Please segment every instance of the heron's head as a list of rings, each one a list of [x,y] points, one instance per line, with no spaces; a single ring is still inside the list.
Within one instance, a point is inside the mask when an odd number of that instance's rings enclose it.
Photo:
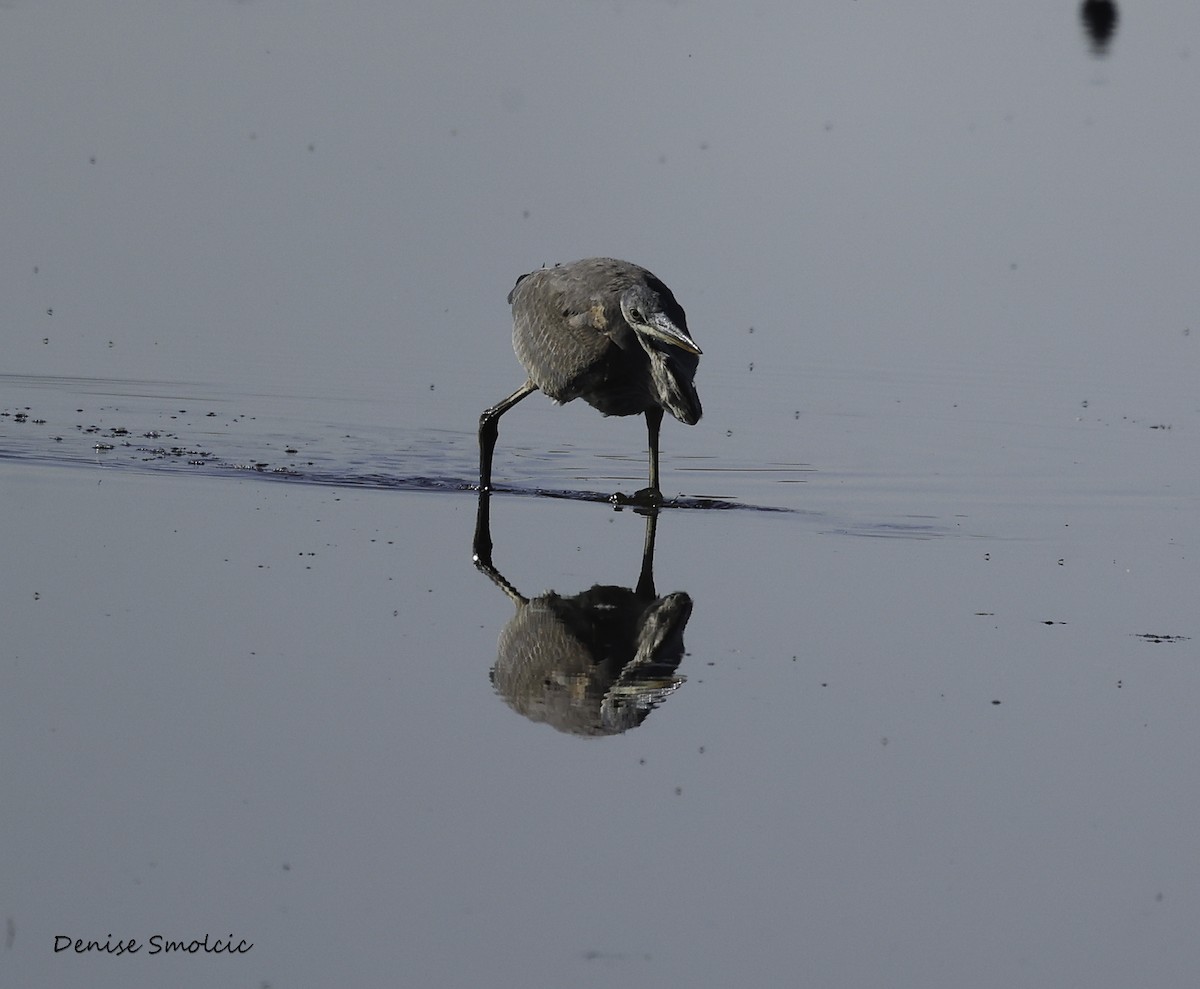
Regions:
[[[622,293],[620,302],[623,317],[645,346],[650,342],[677,348],[689,354],[700,355],[702,351],[688,333],[684,311],[664,284],[651,277],[630,286]]]
[[[703,414],[700,401],[692,382],[701,350],[688,333],[684,311],[668,288],[648,272],[629,287],[621,294],[621,309],[625,321],[648,356],[648,384],[656,402],[680,421],[690,425],[697,422]]]

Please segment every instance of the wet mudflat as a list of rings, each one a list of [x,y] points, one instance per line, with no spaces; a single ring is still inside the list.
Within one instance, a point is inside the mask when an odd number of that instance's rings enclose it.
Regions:
[[[1195,855],[1200,477],[1195,176],[1198,20],[1188,4],[1125,11],[1101,45],[1071,5],[982,11],[759,8],[447,5],[424,17],[354,4],[299,13],[271,0],[147,15],[140,5],[8,5],[0,11],[6,159],[0,387],[0,746],[5,774],[4,973],[19,986],[634,986],[827,985],[1190,987],[1200,963]],[[594,253],[643,262],[673,286],[700,346],[701,423],[662,428],[665,509],[654,519],[603,500],[646,483],[645,425],[531,397],[503,418],[487,512],[491,567],[477,567],[476,416],[520,384],[504,299],[518,273]],[[610,54],[603,84],[580,68],[579,38]]]

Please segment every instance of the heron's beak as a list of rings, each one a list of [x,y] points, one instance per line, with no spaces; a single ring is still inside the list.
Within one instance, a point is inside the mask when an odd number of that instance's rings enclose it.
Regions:
[[[647,337],[696,355],[702,354],[701,349],[688,335],[663,314],[657,313],[650,317],[647,323],[638,329]]]

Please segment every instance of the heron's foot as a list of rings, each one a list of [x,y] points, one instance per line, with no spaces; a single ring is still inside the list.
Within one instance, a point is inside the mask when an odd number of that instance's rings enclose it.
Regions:
[[[648,487],[638,491],[631,495],[626,495],[620,492],[613,494],[610,499],[613,504],[619,506],[629,506],[639,508],[660,508],[663,504],[663,498],[661,493],[657,488]]]

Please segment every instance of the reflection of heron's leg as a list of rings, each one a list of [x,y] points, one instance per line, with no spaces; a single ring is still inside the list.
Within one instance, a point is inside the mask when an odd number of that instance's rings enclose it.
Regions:
[[[492,562],[492,541],[490,531],[490,493],[481,489],[479,496],[476,525],[473,544],[473,557],[476,567],[505,592],[513,602],[519,605],[525,603],[526,599],[496,570]]]
[[[490,493],[481,486],[478,500],[476,524],[473,542],[473,559],[477,565],[491,566],[492,542],[490,531]]]
[[[480,469],[479,490],[488,491],[491,487],[491,469],[494,447],[498,434],[498,420],[504,413],[536,389],[532,382],[527,381],[522,387],[494,406],[484,411],[480,417],[479,427]]]
[[[653,562],[658,512],[647,512],[641,569],[635,593],[639,599],[648,600],[657,597],[654,584],[653,569]]]

